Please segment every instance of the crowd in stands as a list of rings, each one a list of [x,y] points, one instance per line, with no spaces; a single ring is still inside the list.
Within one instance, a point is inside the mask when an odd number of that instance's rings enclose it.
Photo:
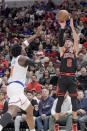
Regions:
[[[19,8],[10,8],[6,5],[4,0],[0,4],[0,117],[7,111],[9,98],[7,97],[6,90],[8,84],[8,80],[10,75],[11,61],[12,57],[10,51],[13,44],[17,43],[21,45],[24,39],[28,38],[35,33],[39,25],[43,25],[43,31],[44,33],[33,41],[31,43],[27,49],[26,47],[26,52],[28,56],[39,64],[29,65],[26,77],[25,88],[25,93],[28,98],[31,102],[34,108],[33,112],[35,120],[35,124],[37,131],[47,131],[49,128],[49,131],[53,131],[55,120],[55,108],[57,101],[56,92],[59,76],[60,78],[60,67],[61,61],[59,51],[59,47],[58,43],[60,27],[57,16],[59,10],[64,9],[68,10],[72,15],[74,22],[75,28],[78,35],[79,45],[79,50],[77,60],[77,70],[76,74],[78,95],[77,98],[77,106],[78,118],[81,130],[81,131],[85,131],[86,126],[85,123],[87,120],[87,2],[84,0],[80,0],[78,3],[74,0],[70,1],[66,0],[59,5],[54,5],[54,3],[50,0],[47,3],[43,1],[41,2],[35,1],[31,8],[30,6]],[[72,109],[71,100],[67,92],[65,98],[63,104],[61,108],[61,114],[60,121],[61,123],[66,122],[66,131],[71,131],[72,115]],[[20,110],[14,120],[15,131],[19,131],[21,121],[26,121],[26,112]],[[64,35],[64,39],[67,37],[72,35],[70,31],[70,27],[67,25],[65,34]],[[45,57],[45,62],[43,61]]]

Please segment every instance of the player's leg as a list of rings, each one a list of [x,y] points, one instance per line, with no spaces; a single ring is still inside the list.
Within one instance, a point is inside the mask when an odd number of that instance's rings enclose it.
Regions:
[[[30,131],[35,131],[35,127],[33,115],[33,108],[31,104],[30,104],[26,110],[25,110],[27,113],[27,123],[29,127]]]
[[[57,115],[58,116],[56,120],[60,119],[59,118],[59,117],[61,110],[61,106],[64,100],[64,97],[67,90],[65,85],[65,81],[64,83],[65,79],[63,82],[63,78],[59,79],[59,80],[57,88],[57,93],[58,99],[56,107],[56,111]]]
[[[71,96],[72,108],[72,118],[73,116],[72,125],[72,129],[73,131],[77,131],[77,106],[76,102],[77,98],[76,83],[76,81],[73,77],[71,80],[71,83],[69,87],[69,95]]]
[[[72,129],[73,131],[77,131],[77,112],[76,99],[78,97],[74,96],[71,96],[72,106],[72,114],[73,118],[72,123]]]
[[[21,109],[25,110],[27,114],[27,118],[26,119],[28,126],[30,130],[31,131],[35,131],[35,126],[34,122],[35,124],[33,114],[33,108],[30,102],[24,94],[20,95],[21,100],[23,104],[21,105]]]
[[[59,122],[58,122],[60,115],[61,109],[62,103],[63,105],[64,98],[66,91],[66,87],[64,83],[63,79],[60,79],[59,81],[59,85],[57,87],[57,93],[58,99],[56,107],[56,120],[54,128],[54,131],[58,131],[57,130],[59,131]]]
[[[15,131],[20,131],[20,126],[21,122],[25,121],[22,117],[21,115],[17,115],[14,121],[14,125]]]
[[[3,128],[7,126],[8,123],[12,122],[12,119],[15,115],[16,117],[17,110],[18,112],[19,107],[15,105],[12,105],[8,107],[8,111],[3,115],[0,121],[0,131],[2,131]]]

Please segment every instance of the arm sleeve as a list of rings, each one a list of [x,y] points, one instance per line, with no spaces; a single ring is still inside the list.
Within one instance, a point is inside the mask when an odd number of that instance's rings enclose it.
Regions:
[[[59,47],[63,47],[64,45],[63,37],[64,35],[64,31],[66,30],[62,29],[60,30],[59,39]]]
[[[25,64],[28,65],[33,65],[38,64],[38,66],[39,66],[41,62],[36,62],[32,59],[29,58],[29,56],[26,60]]]

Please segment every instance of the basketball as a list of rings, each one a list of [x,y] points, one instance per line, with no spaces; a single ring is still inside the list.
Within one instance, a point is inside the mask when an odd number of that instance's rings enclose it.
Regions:
[[[60,10],[58,14],[58,20],[61,22],[67,21],[69,19],[70,15],[68,11],[66,10]]]

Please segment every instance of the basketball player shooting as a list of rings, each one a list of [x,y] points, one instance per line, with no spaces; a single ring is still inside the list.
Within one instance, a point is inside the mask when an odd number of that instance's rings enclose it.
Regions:
[[[70,96],[71,96],[72,108],[73,122],[72,127],[73,131],[77,131],[77,126],[76,122],[77,118],[77,114],[76,99],[77,95],[76,88],[76,81],[75,77],[76,67],[76,58],[78,51],[78,37],[75,30],[73,22],[73,20],[71,17],[70,21],[70,25],[72,33],[73,39],[73,41],[71,38],[67,38],[64,43],[63,38],[64,32],[65,30],[66,22],[61,23],[60,21],[60,23],[61,29],[59,37],[59,48],[61,60],[61,64],[60,69],[61,78],[59,79],[58,94],[58,100],[56,108],[56,118],[54,118],[58,121],[60,116],[61,106],[64,100],[64,96],[66,92],[67,91],[68,91]]]
[[[39,26],[37,30],[36,34],[35,34],[28,39],[23,42],[23,47],[22,47],[18,44],[13,45],[12,50],[11,48],[11,53],[13,56],[11,64],[11,73],[9,81],[7,88],[7,94],[10,99],[9,101],[9,105],[7,113],[5,113],[0,121],[0,131],[9,123],[11,122],[12,118],[12,117],[16,116],[16,114],[19,109],[20,108],[26,111],[27,115],[27,121],[30,131],[35,131],[35,129],[33,117],[33,109],[31,104],[30,103],[30,102],[24,94],[24,85],[26,77],[26,76],[28,65],[34,63],[34,61],[33,61],[26,56],[24,56],[20,53],[23,52],[22,49],[24,50],[27,46],[28,47],[31,42],[37,37],[41,35],[42,30],[42,26]]]

